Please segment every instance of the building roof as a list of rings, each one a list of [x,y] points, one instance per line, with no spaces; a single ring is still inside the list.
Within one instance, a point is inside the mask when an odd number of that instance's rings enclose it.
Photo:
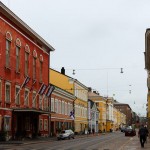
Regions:
[[[41,45],[44,46],[41,48],[45,48],[44,50],[50,51],[54,51],[55,49],[40,36],[33,30],[24,22],[17,16],[8,8],[1,2],[0,3],[0,13],[2,14],[11,21],[17,26],[25,33],[31,37],[35,40]],[[1,19],[1,15],[0,17]]]

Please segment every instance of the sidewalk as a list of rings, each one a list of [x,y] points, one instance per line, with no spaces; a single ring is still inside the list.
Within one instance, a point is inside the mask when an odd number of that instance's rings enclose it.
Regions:
[[[139,136],[133,136],[135,137],[131,137],[130,140],[129,140],[118,150],[139,150],[143,149],[150,150],[150,140],[148,137],[147,139],[147,143],[144,144],[144,148],[141,148],[140,141],[138,137]]]

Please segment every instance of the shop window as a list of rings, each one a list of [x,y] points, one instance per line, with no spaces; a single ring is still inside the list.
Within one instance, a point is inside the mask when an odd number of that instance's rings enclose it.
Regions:
[[[43,120],[41,118],[39,121],[39,130],[42,131],[43,129]]]
[[[44,130],[47,131],[48,131],[48,120],[46,119],[44,119]]]
[[[4,116],[4,130],[6,131],[10,131],[11,129],[11,117],[9,116]]]

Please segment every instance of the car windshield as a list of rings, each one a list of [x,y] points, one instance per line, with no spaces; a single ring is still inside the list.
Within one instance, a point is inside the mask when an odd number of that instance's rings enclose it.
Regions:
[[[63,131],[60,132],[62,133],[66,133],[64,129]]]

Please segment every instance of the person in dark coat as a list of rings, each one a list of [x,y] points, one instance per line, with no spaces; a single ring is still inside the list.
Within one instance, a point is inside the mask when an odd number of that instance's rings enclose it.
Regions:
[[[147,131],[145,127],[143,126],[145,125],[141,125],[141,128],[139,129],[138,136],[140,139],[141,146],[143,149],[144,145],[145,141],[146,141]]]
[[[147,139],[149,132],[147,128],[147,126],[145,126],[146,134],[146,138],[145,143],[147,143]]]

